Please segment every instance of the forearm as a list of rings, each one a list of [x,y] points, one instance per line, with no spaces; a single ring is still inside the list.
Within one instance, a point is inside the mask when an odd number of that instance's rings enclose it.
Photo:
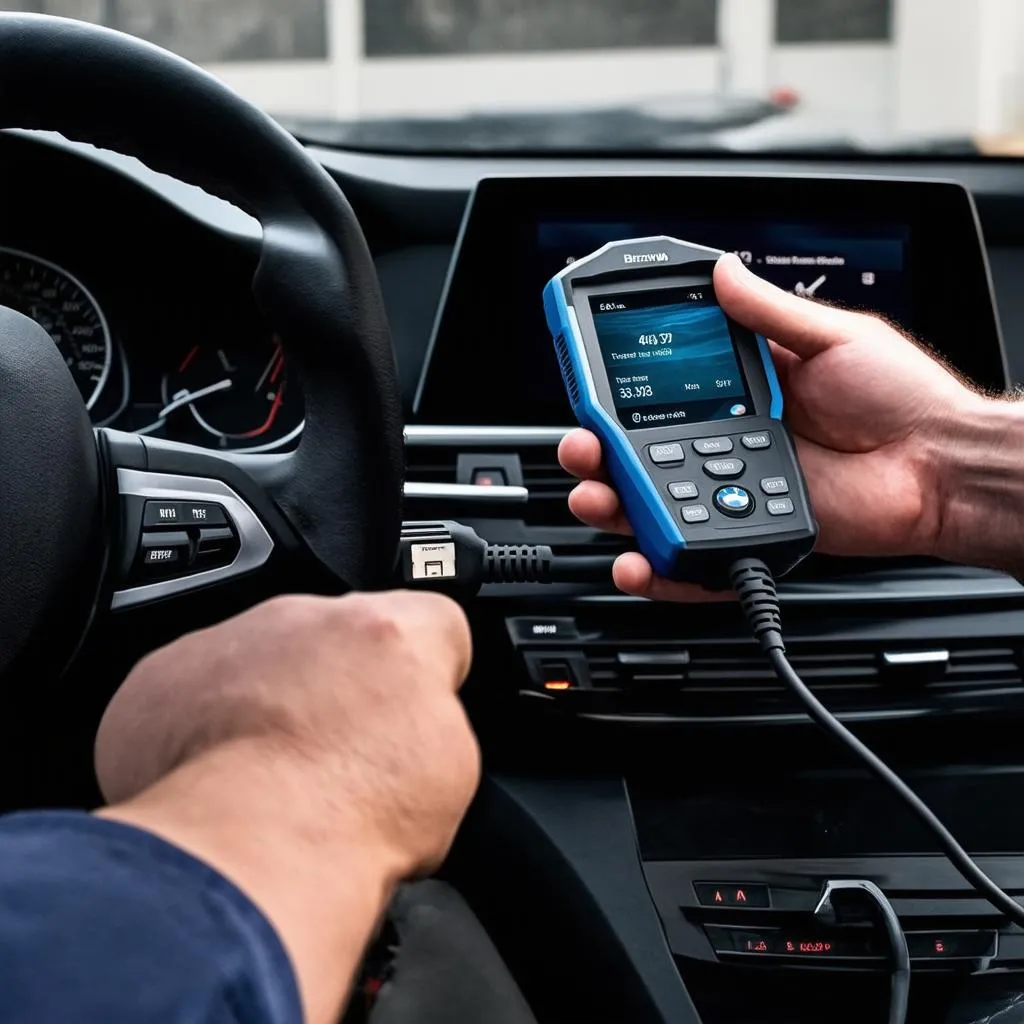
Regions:
[[[990,567],[1024,577],[1024,403],[971,397],[930,457],[935,466],[935,484],[940,520],[935,554],[950,561]]]
[[[98,813],[103,816],[147,829],[211,865],[248,895],[272,923],[292,959],[309,1024],[335,1024],[363,954],[403,870],[351,811],[333,798],[330,772],[277,750],[263,741],[253,740],[220,746],[179,768],[136,798]]]

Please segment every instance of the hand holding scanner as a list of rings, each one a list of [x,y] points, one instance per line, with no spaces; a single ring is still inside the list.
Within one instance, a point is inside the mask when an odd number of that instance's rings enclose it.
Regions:
[[[711,274],[721,251],[662,236],[613,242],[570,265],[551,280],[544,292],[545,313],[568,395],[578,421],[600,438],[607,467],[642,552],[660,575],[720,589],[729,585],[730,566],[743,557],[760,558],[775,576],[788,571],[811,551],[818,533],[791,438],[782,420],[783,399],[766,340],[726,317],[715,296]]]

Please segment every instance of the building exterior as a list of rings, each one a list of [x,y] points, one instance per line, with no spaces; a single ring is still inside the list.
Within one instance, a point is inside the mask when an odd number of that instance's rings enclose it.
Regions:
[[[20,0],[0,0],[0,6],[82,17],[139,34],[202,63],[272,113],[337,117],[450,113],[464,111],[568,108],[634,101],[669,101],[679,95],[731,94],[765,96],[775,89],[793,89],[801,103],[792,128],[809,135],[848,134],[879,141],[894,135],[1021,132],[1024,128],[1024,4],[1019,0]]]

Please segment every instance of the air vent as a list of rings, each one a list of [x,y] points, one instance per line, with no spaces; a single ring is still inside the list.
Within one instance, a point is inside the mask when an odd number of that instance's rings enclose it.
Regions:
[[[789,658],[804,680],[832,710],[846,715],[881,719],[923,714],[1004,709],[1017,703],[1024,709],[1024,664],[1019,644],[1010,640],[996,644],[951,646],[945,640],[904,649],[865,645],[792,644]],[[588,685],[559,697],[580,712],[658,714],[705,720],[736,721],[802,715],[801,709],[776,678],[754,645],[672,644],[656,641],[604,639],[563,646],[582,655]]]
[[[574,481],[561,467],[557,459],[557,446],[531,448],[522,451],[523,482],[530,494],[527,520],[535,524],[554,525],[580,525],[568,509],[567,499],[570,491],[574,485]]]
[[[557,440],[545,440],[541,443],[495,443],[484,439],[474,444],[468,435],[464,442],[456,439],[455,443],[421,443],[414,433],[406,447],[406,480],[427,483],[457,483],[457,465],[460,454],[479,453],[517,456],[521,462],[524,485],[530,494],[527,506],[515,508],[513,513],[498,507],[486,513],[492,517],[521,518],[531,526],[580,526],[568,509],[567,498],[573,484],[572,478],[561,469],[557,459]],[[561,436],[559,431],[551,431],[555,437]]]
[[[460,448],[444,445],[406,445],[406,477],[409,481],[429,483],[456,483],[456,465]]]
[[[559,366],[571,402],[574,406],[579,400],[579,390],[569,351],[563,334],[559,334],[554,342]]]

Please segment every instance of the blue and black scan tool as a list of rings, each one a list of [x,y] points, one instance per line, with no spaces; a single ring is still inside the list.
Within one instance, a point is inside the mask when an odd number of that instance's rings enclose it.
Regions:
[[[570,402],[578,421],[600,438],[607,467],[642,551],[660,575],[720,589],[728,586],[730,566],[743,557],[761,558],[776,577],[788,571],[811,551],[818,531],[792,440],[782,420],[783,399],[767,341],[728,318],[716,300],[711,272],[722,252],[665,236],[616,241],[566,267],[548,283],[544,295],[545,312]]]

